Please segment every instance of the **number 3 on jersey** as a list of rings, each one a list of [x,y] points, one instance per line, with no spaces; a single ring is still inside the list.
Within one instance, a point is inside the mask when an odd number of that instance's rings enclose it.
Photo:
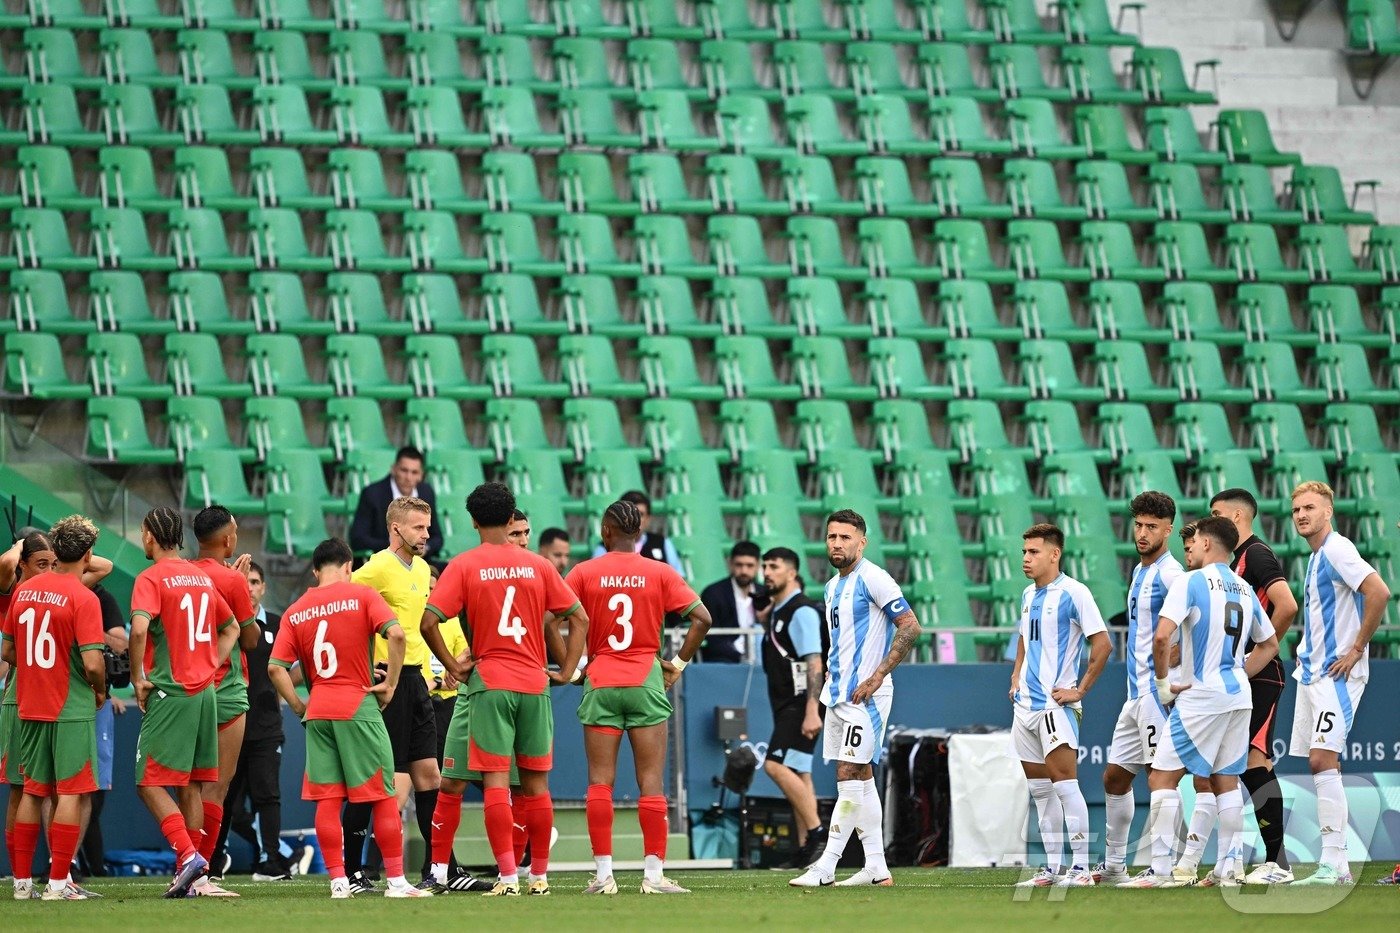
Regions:
[[[498,634],[504,637],[511,638],[518,645],[522,644],[526,631],[521,618],[517,616],[512,616],[512,611],[516,590],[516,586],[512,585],[507,588],[498,625]]]
[[[633,631],[632,616],[634,609],[634,604],[630,596],[625,593],[616,593],[610,599],[607,605],[609,610],[617,613],[616,624],[621,630],[620,636],[616,634],[609,636],[608,643],[611,648],[616,651],[624,651],[631,645],[633,638]]]

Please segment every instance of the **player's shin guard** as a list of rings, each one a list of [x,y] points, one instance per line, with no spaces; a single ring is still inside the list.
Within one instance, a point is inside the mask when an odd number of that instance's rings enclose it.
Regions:
[[[332,880],[346,877],[344,837],[341,821],[341,810],[345,800],[341,797],[318,800],[315,815],[315,830],[317,839],[328,874]]]
[[[1155,875],[1162,876],[1170,875],[1173,865],[1177,836],[1177,823],[1181,805],[1179,790],[1174,789],[1152,790],[1152,806],[1155,812],[1151,825],[1152,849],[1152,868]]]
[[[504,787],[486,787],[483,792],[484,803],[483,814],[488,842],[497,861],[499,872],[503,880],[510,881],[518,878],[512,835],[514,819],[509,789]],[[545,840],[547,850],[548,836]]]
[[[1184,847],[1179,863],[1193,870],[1197,869],[1202,861],[1204,850],[1210,835],[1216,823],[1218,811],[1218,797],[1213,793],[1201,792],[1197,794]]]
[[[460,824],[462,805],[462,794],[456,794],[438,790],[435,808],[431,815],[431,856],[434,878],[441,884],[446,884],[446,870],[451,860],[456,834]]]
[[[1037,811],[1037,822],[1047,861],[1047,867],[1051,873],[1058,873],[1062,863],[1063,841],[1062,837],[1063,815],[1063,807],[1051,781],[1047,778],[1028,779],[1028,783]]]
[[[1243,799],[1241,792],[1238,787],[1233,790],[1217,795],[1219,830],[1215,871],[1218,878],[1225,878],[1230,872],[1240,876],[1242,872]]]
[[[889,873],[886,861],[883,834],[883,810],[881,796],[873,778],[863,781],[863,804],[858,828],[865,858],[865,866],[877,878],[887,877]]]
[[[14,828],[14,849],[12,857],[12,871],[15,878],[20,880],[31,879],[33,861],[40,833],[40,823],[16,822]]]
[[[587,791],[586,804],[586,815],[591,846],[594,857],[611,857],[613,850],[612,842],[614,817],[613,788],[605,784],[590,784]]]
[[[77,824],[60,823],[56,821],[50,824],[49,839],[49,846],[51,854],[51,865],[49,876],[51,886],[56,882],[67,881],[79,840],[79,828]]]
[[[1077,780],[1058,781],[1052,785],[1061,802],[1064,815],[1066,835],[1069,841],[1072,857],[1072,867],[1088,869],[1089,865],[1089,841],[1087,805]]]
[[[1348,821],[1348,804],[1339,770],[1334,769],[1313,774],[1318,801],[1317,807],[1322,847],[1320,864],[1330,866],[1342,874],[1350,871],[1346,855],[1346,836]]]
[[[213,856],[217,844],[224,813],[222,805],[205,800],[202,805],[203,813],[203,835],[198,848],[201,855],[212,864]]]
[[[833,875],[850,835],[858,826],[864,804],[864,788],[862,780],[837,782],[838,798],[832,813],[826,846],[817,864],[819,871],[828,877]]]
[[[160,824],[161,831],[167,841],[176,853],[178,863],[183,863],[188,857],[197,853],[183,815],[178,811],[166,817]]]
[[[1135,800],[1131,786],[1127,793],[1121,795],[1105,793],[1106,820],[1105,825],[1105,863],[1109,866],[1125,866],[1127,857],[1128,838],[1135,810]]]
[[[666,797],[661,795],[640,796],[639,801],[638,817],[642,833],[645,857],[655,857],[664,861],[666,854],[668,835],[668,809]]]
[[[383,857],[386,878],[390,881],[403,878],[403,833],[401,819],[395,798],[390,797],[376,802],[373,806],[372,818],[374,836]]]
[[[1241,779],[1251,796],[1260,835],[1266,850],[1265,860],[1273,862],[1286,869],[1289,865],[1284,843],[1285,836],[1283,796],[1278,780],[1271,768],[1258,767],[1246,770]]]
[[[516,798],[516,808],[520,817],[519,822],[524,825],[528,834],[531,850],[531,860],[529,874],[533,878],[547,875],[550,847],[551,831],[553,827],[553,808],[551,795],[547,792],[539,795],[521,795]]]

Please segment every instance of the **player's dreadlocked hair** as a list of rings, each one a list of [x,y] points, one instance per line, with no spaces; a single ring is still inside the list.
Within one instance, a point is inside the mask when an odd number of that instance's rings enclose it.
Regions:
[[[50,532],[55,553],[59,560],[64,563],[74,563],[81,559],[95,544],[99,531],[95,524],[83,516],[75,514],[62,519],[54,524]]]
[[[613,526],[624,538],[636,538],[641,532],[641,513],[636,504],[625,500],[618,500],[611,504],[605,511],[603,518],[604,522]]]
[[[496,528],[508,525],[515,510],[516,503],[514,495],[505,484],[498,482],[487,482],[476,487],[468,496],[466,502],[467,509],[478,526],[482,528]]]
[[[158,546],[167,550],[179,550],[183,545],[183,521],[178,511],[168,507],[158,507],[148,512],[142,523],[143,528],[150,532]]]
[[[51,542],[45,533],[37,531],[32,531],[24,536],[19,559],[21,563],[27,563],[36,554],[42,551],[52,550]]]

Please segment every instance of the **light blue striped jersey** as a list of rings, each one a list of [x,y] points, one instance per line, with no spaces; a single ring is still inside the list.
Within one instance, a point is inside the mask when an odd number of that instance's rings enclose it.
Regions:
[[[1165,552],[1151,564],[1144,566],[1140,563],[1135,567],[1128,597],[1128,636],[1126,649],[1126,665],[1128,698],[1134,700],[1142,696],[1154,695],[1155,679],[1153,668],[1153,641],[1162,604],[1172,583],[1185,572],[1170,551]]]
[[[1377,570],[1361,557],[1352,541],[1334,531],[1328,535],[1319,549],[1309,557],[1304,583],[1304,598],[1302,602],[1303,633],[1296,655],[1299,662],[1293,676],[1304,685],[1327,678],[1327,669],[1352,648],[1360,631],[1365,601],[1359,590],[1363,581]],[[1348,679],[1366,681],[1369,675],[1369,645],[1361,658],[1351,671]]]
[[[1106,631],[1104,621],[1092,595],[1086,586],[1063,573],[1042,589],[1029,584],[1023,592],[1019,634],[1026,648],[1014,702],[1032,711],[1057,709],[1061,707],[1051,696],[1055,688],[1073,688],[1078,684],[1080,659],[1085,638]]]
[[[1170,588],[1160,611],[1160,618],[1171,620],[1181,627],[1181,683],[1191,685],[1191,689],[1178,694],[1177,705],[1194,711],[1221,712],[1252,707],[1252,696],[1243,667],[1244,658],[1252,641],[1265,642],[1274,634],[1273,626],[1252,587],[1224,563],[1215,563],[1184,574]]]
[[[862,558],[847,574],[834,576],[825,587],[825,609],[830,638],[828,661],[828,678],[822,699],[827,706],[849,701],[856,687],[873,674],[888,653],[894,634],[893,619],[910,610],[899,586],[885,570]],[[892,695],[893,678],[886,678],[875,696]]]

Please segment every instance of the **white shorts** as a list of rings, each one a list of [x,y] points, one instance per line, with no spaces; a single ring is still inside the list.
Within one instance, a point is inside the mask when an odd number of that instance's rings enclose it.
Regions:
[[[1152,765],[1160,742],[1167,737],[1167,715],[1155,695],[1142,695],[1138,699],[1126,701],[1117,720],[1107,761],[1135,774],[1145,765]]]
[[[1170,772],[1184,769],[1198,778],[1212,775],[1241,775],[1245,771],[1248,755],[1251,708],[1221,711],[1183,709],[1179,700],[1172,708],[1168,721],[1169,740],[1159,743],[1153,765],[1153,769]]]
[[[1048,754],[1060,745],[1067,745],[1076,751],[1079,747],[1079,735],[1081,712],[1075,709],[1058,707],[1033,712],[1016,704],[1011,732],[1011,755],[1021,761],[1043,765]]]
[[[892,694],[875,697],[862,704],[843,702],[828,707],[824,727],[824,760],[863,764],[878,764],[881,759]]]
[[[1298,683],[1289,755],[1307,758],[1311,749],[1324,749],[1339,753],[1344,752],[1357,708],[1365,689],[1366,681],[1355,679],[1340,681],[1326,677],[1311,684]]]

